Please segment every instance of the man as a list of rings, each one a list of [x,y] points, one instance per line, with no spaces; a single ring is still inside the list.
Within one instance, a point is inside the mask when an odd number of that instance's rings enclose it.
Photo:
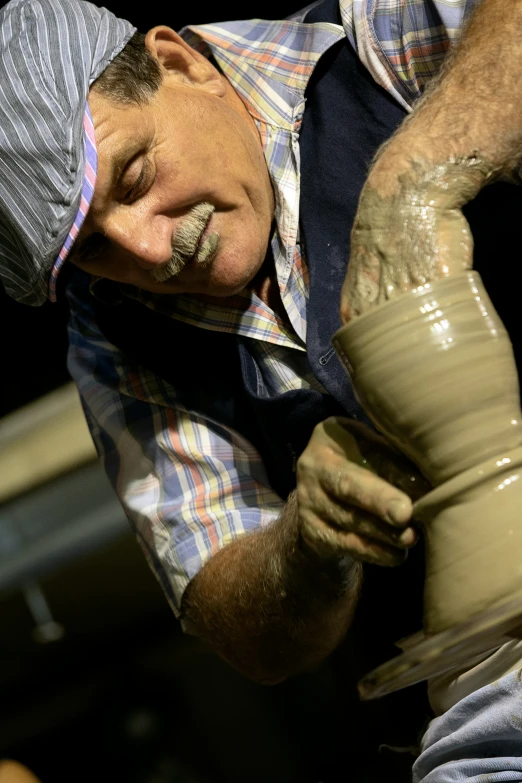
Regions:
[[[54,296],[61,266],[77,267],[67,288],[72,310],[70,368],[78,383],[95,442],[153,569],[186,629],[200,636],[236,668],[260,682],[274,683],[320,663],[340,642],[350,624],[361,587],[361,562],[399,565],[415,541],[411,500],[426,489],[422,480],[370,429],[329,343],[339,323],[337,303],[350,251],[350,231],[371,158],[398,126],[439,65],[471,2],[371,5],[325,0],[288,22],[229,23],[188,29],[181,37],[165,26],[152,29],[142,41],[128,24],[90,5],[59,0],[14,0],[3,10],[0,126],[2,179],[1,275],[7,292],[32,305]],[[520,6],[500,0],[483,0],[447,73],[379,156],[362,193],[341,309],[345,320],[414,285],[471,264],[471,243],[461,207],[492,179],[513,169],[517,157],[520,101],[515,100]],[[506,39],[509,43],[509,80],[498,76],[507,66]],[[516,197],[501,191],[506,205]]]

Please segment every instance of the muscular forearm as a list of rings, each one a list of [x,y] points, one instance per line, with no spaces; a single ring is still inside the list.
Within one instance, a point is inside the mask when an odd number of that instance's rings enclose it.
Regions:
[[[450,54],[441,73],[393,137],[379,152],[362,193],[352,236],[352,251],[348,273],[343,291],[341,312],[344,322],[408,289],[472,267],[473,239],[460,209],[489,182],[516,169],[522,156],[522,0],[483,0],[473,15],[454,52]]]
[[[473,154],[482,158],[488,171],[509,171],[517,165],[522,153],[522,0],[482,0],[464,31],[460,42],[449,56],[439,77],[435,80],[402,129],[427,158],[438,161],[450,156],[467,157]]]
[[[269,527],[238,539],[213,556],[186,589],[182,610],[188,630],[206,641],[233,666],[247,676],[259,682],[273,683],[318,664],[337,646],[348,628],[356,603],[361,576],[361,567],[346,556],[323,560],[303,543],[298,532],[296,499],[291,496],[280,520]]]

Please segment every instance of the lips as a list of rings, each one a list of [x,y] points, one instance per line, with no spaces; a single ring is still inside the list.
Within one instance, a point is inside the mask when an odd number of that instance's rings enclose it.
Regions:
[[[211,215],[206,227],[201,236],[195,256],[196,263],[200,266],[208,265],[215,256],[219,242],[219,233],[215,231],[210,233],[206,236],[212,217]]]
[[[204,242],[203,238],[209,226],[211,219],[212,221],[213,214],[215,210],[211,210],[213,211],[209,214],[205,224],[201,230],[193,256],[197,259],[202,249],[202,245],[206,244],[206,237]]]
[[[150,274],[155,282],[161,283],[180,273],[187,263],[194,258],[201,258],[201,263],[207,261],[210,254],[215,252],[218,237],[209,237],[202,241],[205,232],[215,210],[214,206],[207,202],[203,202],[192,209],[178,229],[172,241],[172,255],[170,261],[165,265],[156,267]]]

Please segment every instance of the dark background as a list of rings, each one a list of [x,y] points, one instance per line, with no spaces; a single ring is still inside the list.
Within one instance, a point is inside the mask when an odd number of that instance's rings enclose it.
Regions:
[[[370,617],[366,650],[353,650],[349,639],[317,673],[297,678],[273,689],[246,682],[194,639],[183,636],[131,535],[45,576],[41,583],[54,614],[67,631],[63,640],[46,646],[36,645],[31,635],[33,624],[21,593],[0,597],[0,756],[14,757],[29,765],[47,783],[79,783],[113,781],[131,783],[353,783],[405,783],[410,779],[411,749],[419,735],[405,728],[413,714],[419,727],[428,717],[415,690],[368,705],[359,705],[354,686],[355,677],[394,654],[394,650],[379,650],[379,662],[375,658],[382,623],[395,623],[400,637],[400,606],[383,606],[381,617]],[[62,295],[58,304],[32,308],[12,302],[0,291],[2,371],[0,387],[0,417],[66,382],[67,308]],[[105,3],[117,15],[125,16],[143,32],[159,23],[179,29],[186,24],[250,17],[281,18],[299,9],[298,3],[268,1],[239,9],[235,4],[193,4],[193,14],[151,1],[130,8],[126,2]],[[405,748],[401,754],[380,746],[384,743]]]

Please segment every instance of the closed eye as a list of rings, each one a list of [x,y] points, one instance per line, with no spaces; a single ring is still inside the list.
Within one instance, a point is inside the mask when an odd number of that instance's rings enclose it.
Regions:
[[[135,201],[149,190],[153,183],[154,179],[153,169],[151,161],[145,157],[140,157],[141,166],[138,174],[135,178],[131,186],[126,189],[123,198],[124,203],[129,204]],[[129,179],[129,173],[132,173],[136,163],[130,166],[124,179]]]

